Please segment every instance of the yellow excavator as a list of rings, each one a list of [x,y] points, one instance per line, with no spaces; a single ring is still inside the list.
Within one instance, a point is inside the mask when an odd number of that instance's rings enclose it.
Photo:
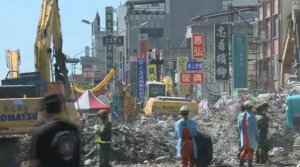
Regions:
[[[18,166],[20,146],[20,141],[17,136],[21,134],[29,134],[36,131],[36,127],[39,123],[39,119],[37,107],[43,95],[51,92],[62,94],[65,98],[65,102],[63,106],[63,113],[61,114],[61,118],[79,125],[80,121],[76,111],[72,102],[67,102],[70,89],[65,61],[66,57],[62,52],[62,40],[61,25],[58,4],[58,0],[43,0],[42,3],[40,16],[38,24],[34,48],[36,72],[30,73],[19,73],[20,57],[20,50],[12,51],[8,50],[6,51],[7,63],[9,70],[8,76],[2,81],[2,85],[0,88],[0,136],[0,152],[1,156],[0,161],[0,166]],[[52,64],[52,56],[51,41],[53,44],[54,56],[55,62],[53,71]],[[54,75],[56,77],[51,80],[56,82],[50,82],[50,77]]]
[[[299,64],[299,52],[300,46],[299,48],[300,42],[300,16],[299,7],[297,3],[293,3],[292,8],[291,18],[288,23],[288,27],[286,37],[283,48],[282,58],[278,61],[280,61],[280,85],[285,85],[286,80],[285,75],[287,73],[292,74],[294,69],[297,69],[297,75],[300,75],[300,68],[298,64]]]
[[[144,107],[140,110],[143,110],[146,115],[160,114],[161,115],[175,115],[175,116],[179,115],[179,111],[180,107],[185,106],[189,107],[191,116],[196,116],[198,112],[198,104],[197,102],[193,100],[188,98],[174,97],[173,85],[173,81],[172,80],[169,76],[164,76],[166,77],[162,77],[160,82],[156,81],[150,81],[146,82],[145,87],[145,92],[143,101],[142,105]]]

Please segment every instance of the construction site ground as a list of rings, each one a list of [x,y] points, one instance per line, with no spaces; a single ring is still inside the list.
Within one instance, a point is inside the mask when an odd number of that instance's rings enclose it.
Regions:
[[[174,137],[173,125],[176,118],[175,116],[146,116],[141,114],[137,116],[136,121],[131,123],[123,123],[120,121],[113,121],[113,140],[111,158],[112,165],[117,167],[134,166],[171,166],[173,167],[180,166],[180,159],[175,157],[177,140]],[[239,138],[236,128],[238,115],[241,111],[238,102],[227,107],[226,111],[220,110],[214,110],[200,109],[199,116],[192,118],[196,121],[199,131],[205,132],[211,136],[213,142],[214,152],[214,164],[211,166],[238,166],[237,152],[238,148]],[[269,153],[270,164],[262,165],[255,164],[255,166],[272,166],[276,167],[287,166],[295,166],[300,158],[300,151],[296,149],[300,147],[300,137],[298,133],[298,129],[291,129],[286,126],[286,119],[284,109],[282,106],[282,99],[269,98],[268,100],[271,105],[267,114],[270,120],[269,125],[269,139],[271,147]],[[91,118],[85,122],[82,132],[82,158],[85,166],[91,167],[98,166],[99,161],[97,155],[98,151],[95,142],[94,126],[99,123],[97,118]],[[21,156],[24,160],[27,157],[30,137],[29,135],[21,136],[22,140],[22,149]]]

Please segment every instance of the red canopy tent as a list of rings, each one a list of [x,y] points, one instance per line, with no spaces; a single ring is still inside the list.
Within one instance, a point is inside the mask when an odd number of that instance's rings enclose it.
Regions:
[[[107,105],[102,102],[93,94],[89,91],[87,90],[82,94],[76,102],[74,102],[75,109],[80,112],[89,112],[94,113],[98,111],[103,109],[107,109],[110,110],[110,106]]]

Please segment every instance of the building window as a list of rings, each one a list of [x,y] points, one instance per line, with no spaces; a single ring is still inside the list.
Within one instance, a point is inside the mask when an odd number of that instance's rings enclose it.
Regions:
[[[270,3],[267,3],[266,8],[266,13],[268,14],[266,14],[268,18],[270,15]]]
[[[259,20],[262,20],[263,18],[263,8],[261,7],[259,7]]]
[[[271,25],[270,20],[269,18],[267,19],[266,20],[267,25],[266,29],[267,27],[266,34],[267,39],[270,39],[271,35],[270,36],[271,32],[271,27],[270,23]]]
[[[278,16],[274,16],[273,20],[274,18],[273,27],[273,37],[278,37],[279,30],[277,29],[279,29]]]
[[[267,57],[270,57],[271,55],[271,45],[269,41],[267,44]]]
[[[273,0],[273,13],[276,14],[278,13],[278,0]]]
[[[279,68],[278,56],[276,56],[278,55],[274,56],[274,79],[278,79],[279,75],[279,71],[280,73]]]
[[[151,4],[151,6],[159,6],[159,3],[154,3],[156,4]]]

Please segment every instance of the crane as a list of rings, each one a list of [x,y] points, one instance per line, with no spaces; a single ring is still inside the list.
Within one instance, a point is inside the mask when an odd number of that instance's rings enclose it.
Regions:
[[[61,28],[61,23],[58,4],[58,0],[43,0],[42,3],[40,16],[38,24],[36,38],[34,47],[35,59],[35,67],[46,80],[47,82],[47,91],[50,92],[51,90],[50,81],[62,82],[64,86],[64,91],[65,96],[69,96],[70,88],[68,77],[68,71],[66,68],[66,56],[62,52],[62,46],[63,44]],[[53,43],[53,47],[54,51],[53,57],[55,58],[54,70],[55,80],[53,77],[52,56],[51,55],[52,51],[51,46],[51,42]]]

